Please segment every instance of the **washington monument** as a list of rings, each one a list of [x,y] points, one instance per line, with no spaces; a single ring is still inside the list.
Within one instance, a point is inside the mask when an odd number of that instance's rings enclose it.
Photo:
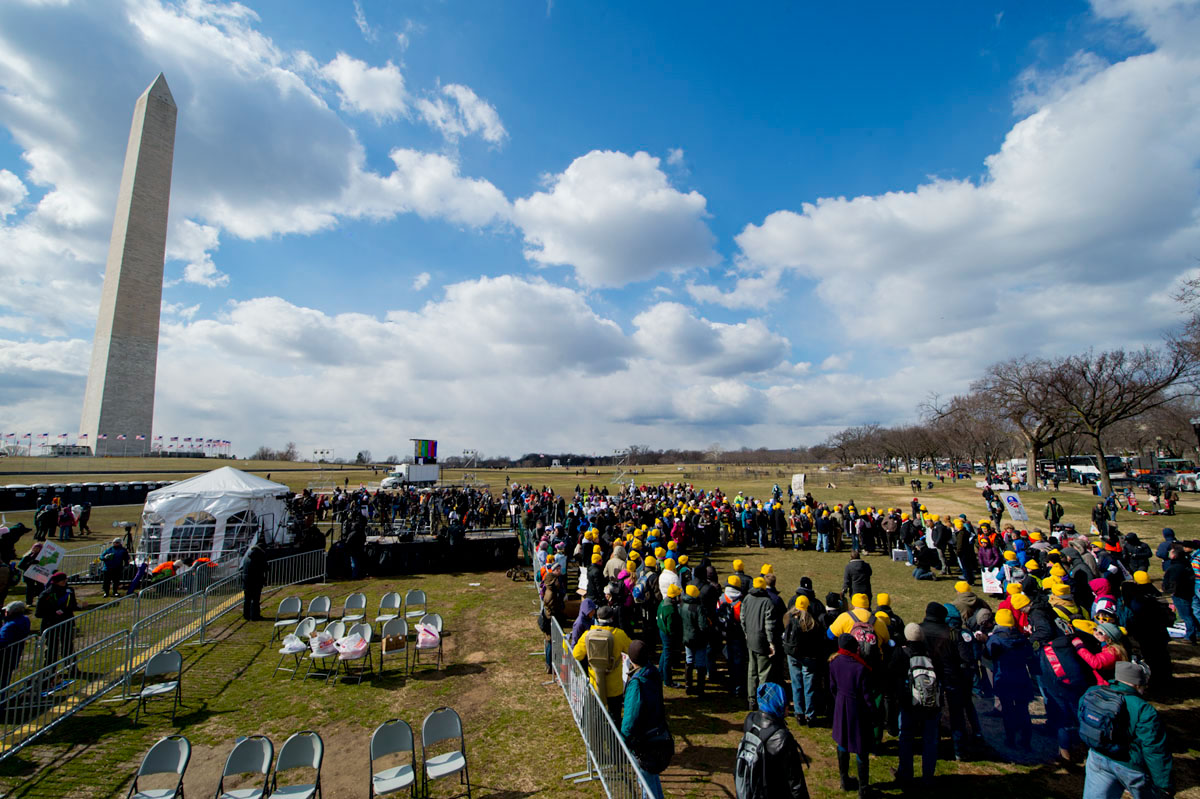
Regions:
[[[136,102],[114,218],[80,428],[80,441],[92,447],[96,455],[144,454],[150,451],[154,401],[160,312],[177,108],[164,77],[161,73]]]

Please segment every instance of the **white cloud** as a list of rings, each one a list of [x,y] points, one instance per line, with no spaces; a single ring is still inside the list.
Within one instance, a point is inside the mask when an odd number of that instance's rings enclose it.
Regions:
[[[646,356],[663,362],[680,364],[706,375],[727,376],[760,372],[778,366],[790,348],[790,343],[783,337],[771,332],[761,320],[755,319],[736,324],[716,323],[696,316],[682,304],[662,301],[632,319],[636,330],[633,338]]]
[[[370,114],[379,119],[393,119],[406,113],[408,101],[404,78],[399,68],[389,61],[382,67],[373,67],[340,51],[333,60],[321,68],[322,76],[337,86],[342,108],[351,111]]]
[[[666,160],[667,164],[671,166],[680,166],[684,161],[684,150],[681,148],[671,148],[668,152],[668,156]]]
[[[0,220],[14,213],[16,209],[24,200],[28,194],[28,190],[18,176],[6,169],[0,169]]]
[[[761,309],[767,307],[770,303],[779,298],[778,286],[782,273],[782,269],[775,268],[764,270],[756,276],[748,276],[735,272],[731,272],[736,278],[733,290],[725,292],[715,285],[688,283],[686,287],[689,295],[696,301],[719,305],[731,309]]]
[[[1032,94],[1040,105],[1011,128],[999,151],[985,159],[986,173],[979,181],[932,179],[913,190],[851,198],[826,198],[768,215],[762,223],[748,225],[736,238],[749,268],[785,270],[815,283],[817,302],[849,340],[894,341],[909,349],[912,360],[942,357],[951,375],[973,376],[985,361],[1021,352],[1062,352],[1093,346],[1153,343],[1177,318],[1169,303],[1151,313],[1129,313],[1129,299],[1153,297],[1192,265],[1200,244],[1200,55],[1166,47],[1099,68],[1086,57]],[[1182,6],[1166,2],[1133,4],[1141,13],[1158,4],[1174,19]],[[1155,22],[1151,33],[1176,41]],[[1053,309],[1043,303],[1056,297]]]
[[[423,33],[426,26],[416,23],[410,19],[406,19],[403,31],[396,32],[395,37],[398,45],[402,51],[406,51],[411,44],[413,35]]]
[[[415,103],[415,107],[427,124],[436,129],[449,141],[468,135],[477,134],[493,145],[501,144],[508,135],[495,108],[484,100],[478,97],[471,88],[459,84],[447,84],[442,90],[444,97],[420,98]]]
[[[378,32],[370,26],[367,19],[362,5],[361,0],[354,0],[353,4],[354,12],[354,20],[365,40],[372,42],[376,41],[378,37]]]
[[[820,368],[824,371],[830,372],[846,370],[853,357],[853,352],[846,352],[842,353],[832,353],[820,363]]]
[[[431,276],[429,272],[420,272],[414,279],[412,283],[412,289],[419,292],[426,288],[429,284],[431,280]]]
[[[385,177],[370,173],[361,174],[342,201],[344,210],[354,215],[382,218],[401,212],[414,212],[424,218],[442,218],[468,226],[477,227],[506,219],[509,213],[509,205],[502,192],[486,180],[465,178],[460,175],[458,164],[447,156],[406,149],[394,149],[390,155],[396,169]]]
[[[203,225],[184,218],[179,224],[172,224],[168,237],[167,258],[185,262],[182,280],[188,283],[210,287],[219,287],[228,285],[230,279],[228,275],[218,270],[212,258],[212,252],[219,247],[219,229],[213,226]]]
[[[659,272],[708,266],[720,259],[712,248],[715,240],[705,221],[707,215],[705,198],[697,192],[682,193],[671,187],[657,160],[643,151],[630,156],[620,152],[594,151],[574,160],[563,173],[548,177],[549,190],[514,201],[514,219],[524,232],[526,257],[540,266],[570,265],[581,282],[594,286],[617,286],[650,278]]]

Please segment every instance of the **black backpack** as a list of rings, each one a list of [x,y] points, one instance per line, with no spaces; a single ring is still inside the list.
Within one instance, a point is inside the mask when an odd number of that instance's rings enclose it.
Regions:
[[[784,651],[788,656],[797,657],[801,638],[801,632],[798,624],[795,619],[790,619],[783,632],[782,641]]]
[[[773,724],[762,730],[756,726],[745,732],[736,752],[735,769],[735,799],[765,799],[767,795],[766,756],[766,741],[776,731],[777,726]]]

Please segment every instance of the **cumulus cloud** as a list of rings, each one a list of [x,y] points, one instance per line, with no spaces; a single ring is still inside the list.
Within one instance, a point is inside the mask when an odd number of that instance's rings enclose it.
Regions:
[[[421,291],[428,286],[431,280],[431,276],[429,272],[420,272],[414,279],[412,283],[412,289],[415,291]]]
[[[784,270],[812,281],[823,305],[850,339],[904,342],[914,358],[927,358],[931,350],[957,356],[957,372],[966,378],[979,368],[981,350],[993,358],[1030,349],[1059,352],[1102,343],[1154,342],[1174,318],[1172,307],[1154,298],[1190,266],[1200,247],[1200,58],[1195,51],[1168,46],[1099,68],[1089,57],[1034,92],[1038,107],[1012,127],[999,150],[985,160],[986,174],[979,180],[932,179],[913,190],[850,198],[825,198],[771,214],[759,224],[750,224],[735,238],[749,267]],[[1186,29],[1198,15],[1194,2],[1185,21],[1182,3],[1115,3],[1133,16],[1161,13]],[[1173,43],[1176,37],[1158,22],[1147,25],[1151,36]],[[1044,308],[1041,299],[1070,300],[1071,314]],[[1128,314],[1130,297],[1155,309],[1151,312]]]
[[[713,265],[720,259],[713,249],[714,237],[707,225],[706,198],[694,190],[685,194],[673,188],[659,166],[659,159],[641,151],[631,155],[609,151],[593,151],[574,160],[563,173],[547,178],[550,188],[514,202],[514,221],[523,229],[526,257],[540,266],[570,265],[581,282],[593,286],[619,286],[649,278],[661,272]]]
[[[6,169],[0,169],[0,220],[14,213],[19,204],[24,200],[29,192],[18,176]]]
[[[671,166],[678,166],[683,164],[685,155],[683,148],[671,148],[668,153],[667,164]]]
[[[363,172],[344,199],[344,207],[354,214],[378,218],[391,216],[401,212],[413,212],[424,218],[440,218],[475,227],[506,219],[509,214],[509,204],[501,191],[487,180],[467,178],[460,175],[458,163],[446,156],[407,149],[394,149],[389,156],[396,168],[387,177]]]
[[[694,315],[688,308],[676,302],[662,302],[637,315],[633,320],[636,331],[633,337],[644,355],[663,362],[683,364],[706,375],[729,376],[763,371],[778,365],[790,349],[788,339],[771,332],[759,318],[736,324],[716,323]]]
[[[336,85],[342,108],[355,112],[371,114],[378,119],[393,119],[405,113],[408,105],[404,77],[399,68],[389,61],[382,67],[373,67],[344,53],[338,53],[334,59],[321,68],[321,74],[328,80]]]
[[[182,281],[211,288],[229,285],[229,276],[217,269],[211,253],[219,247],[219,230],[213,226],[199,224],[191,220],[185,219],[179,223],[172,225],[168,235],[167,258],[184,261],[185,264]]]

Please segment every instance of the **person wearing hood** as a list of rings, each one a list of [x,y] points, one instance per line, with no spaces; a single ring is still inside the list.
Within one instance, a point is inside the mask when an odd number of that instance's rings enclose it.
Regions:
[[[760,686],[754,700],[755,709],[748,714],[743,725],[744,733],[753,735],[763,742],[764,766],[761,772],[765,781],[761,794],[768,799],[808,799],[809,795],[803,771],[804,754],[785,723],[786,695],[782,686],[776,683],[766,682]]]
[[[807,576],[803,576],[800,580],[799,585],[791,600],[790,604],[794,607],[796,598],[803,595],[808,598],[810,611],[814,617],[819,620],[822,618],[826,611],[825,605],[817,596],[813,588],[813,583],[811,578]]]
[[[1124,535],[1125,541],[1124,551],[1125,557],[1124,563],[1129,572],[1144,571],[1149,571],[1152,552],[1148,545],[1140,540],[1136,533],[1131,532]]]
[[[656,623],[660,635],[661,645],[659,668],[665,686],[674,688],[679,686],[673,680],[673,668],[683,647],[683,631],[680,610],[680,598],[683,592],[677,584],[668,587],[667,595],[658,607]]]
[[[741,589],[741,581],[735,573],[727,578],[728,583],[718,601],[715,627],[718,635],[722,641],[730,692],[735,698],[744,699],[747,682],[746,671],[748,656],[745,633],[741,625],[741,610],[744,594]]]
[[[995,667],[994,684],[996,694],[1000,702],[1005,734],[1005,746],[1009,749],[1030,750],[1032,727],[1029,711],[1029,704],[1033,698],[1034,677],[1031,673],[1034,661],[1034,652],[1027,638],[1015,626],[1015,620],[1011,611],[1001,610],[995,616],[995,630],[987,640],[986,650]]]
[[[1160,560],[1162,568],[1165,570],[1168,564],[1170,547],[1176,543],[1176,536],[1175,532],[1172,528],[1164,527],[1161,532],[1163,541],[1159,543],[1154,556]]]
[[[872,570],[870,564],[862,559],[860,550],[856,548],[851,551],[850,559],[844,570],[843,593],[847,596],[861,593],[869,596],[872,592],[871,587]]]
[[[685,673],[685,688],[688,695],[693,694],[693,677],[695,676],[695,693],[700,699],[704,697],[708,668],[708,646],[711,628],[710,621],[701,603],[699,589],[696,585],[690,584],[685,588],[681,610],[682,626],[682,638],[685,651],[686,664]]]
[[[947,611],[944,605],[931,601],[927,606],[924,619],[919,625],[923,633],[928,655],[933,663],[950,708],[952,720],[965,718],[960,705],[967,700],[956,691],[958,674],[963,666],[957,644],[957,636],[947,623]],[[952,733],[956,760],[965,756],[966,733],[965,725],[953,724]]]
[[[782,641],[789,669],[792,690],[793,714],[799,724],[806,725],[814,724],[817,711],[817,689],[820,683],[822,661],[827,650],[824,630],[810,611],[810,603],[808,597],[802,595],[796,597],[793,608],[789,610],[784,619],[784,632]]]
[[[979,609],[991,609],[989,604],[971,590],[971,586],[968,581],[964,580],[956,583],[955,587],[956,595],[952,601],[953,605],[958,609],[960,616],[964,619],[972,618]]]
[[[869,751],[873,737],[871,693],[869,684],[871,669],[859,654],[857,640],[850,633],[843,633],[837,639],[838,650],[829,663],[830,690],[834,697],[832,736],[837,746],[837,758],[842,791],[857,790],[860,799],[869,796]],[[849,754],[855,754],[857,763],[857,781],[849,777]]]
[[[919,734],[922,739],[922,785],[927,790],[932,785],[937,759],[941,709],[941,686],[934,681],[935,705],[918,704],[915,699],[923,690],[918,686],[914,686],[914,675],[920,675],[928,670],[929,666],[925,661],[928,657],[923,631],[918,623],[910,623],[904,626],[902,644],[893,648],[889,656],[888,669],[892,696],[896,697],[899,710],[898,764],[894,774],[897,783],[906,791],[914,776],[914,740]]]
[[[569,642],[572,647],[578,642],[586,631],[593,625],[598,608],[598,604],[588,596],[581,600],[578,616],[573,624],[570,637]]]
[[[31,634],[31,624],[29,618],[29,608],[23,601],[12,601],[4,607],[2,619],[0,619],[0,695],[3,695],[22,656],[26,640]]]
[[[613,581],[618,579],[618,574],[624,568],[628,558],[626,550],[624,546],[619,544],[613,547],[611,556],[604,566],[602,573],[606,581]]]
[[[890,640],[899,642],[903,640],[903,634],[905,622],[892,608],[889,594],[882,592],[876,595],[876,603],[875,614],[878,619],[880,613],[884,614],[885,622]]]

